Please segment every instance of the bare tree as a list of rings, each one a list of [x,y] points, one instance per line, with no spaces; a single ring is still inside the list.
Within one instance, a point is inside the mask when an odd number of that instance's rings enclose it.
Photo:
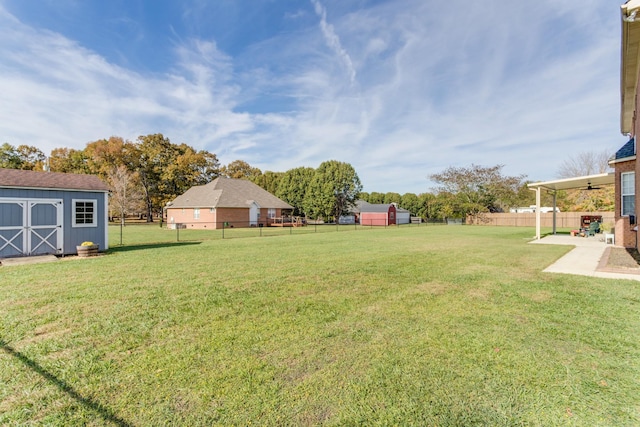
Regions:
[[[558,173],[558,178],[569,178],[605,173],[609,170],[608,162],[611,155],[605,151],[600,152],[592,151],[585,152],[582,152],[565,159],[560,166]]]
[[[127,214],[144,209],[144,198],[139,179],[138,174],[130,171],[124,166],[120,166],[112,168],[107,177],[112,192],[111,194],[110,207],[114,213],[120,216],[121,225],[124,225],[124,220]]]

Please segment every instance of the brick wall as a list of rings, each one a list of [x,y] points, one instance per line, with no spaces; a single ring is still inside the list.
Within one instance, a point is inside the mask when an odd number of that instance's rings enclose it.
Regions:
[[[615,243],[617,246],[632,247],[636,247],[636,236],[637,232],[632,229],[637,225],[631,225],[628,216],[622,216],[621,213],[622,209],[621,194],[621,174],[625,172],[632,172],[636,169],[636,164],[635,160],[630,160],[630,161],[615,163],[615,203],[616,207],[615,218]],[[636,182],[636,213],[638,208],[638,203],[637,199],[638,195],[638,178],[639,174],[636,170],[635,176]]]

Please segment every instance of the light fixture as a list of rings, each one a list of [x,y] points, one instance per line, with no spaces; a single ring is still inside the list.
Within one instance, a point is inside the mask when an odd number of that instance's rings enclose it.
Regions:
[[[623,21],[628,22],[635,22],[635,20],[638,9],[636,9],[632,11],[631,14],[626,17],[623,17]]]

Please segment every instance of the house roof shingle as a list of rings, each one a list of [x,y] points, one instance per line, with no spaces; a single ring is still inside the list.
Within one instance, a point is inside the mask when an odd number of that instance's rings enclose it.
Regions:
[[[175,198],[171,203],[170,208],[194,208],[198,207],[221,208],[248,208],[253,200],[262,208],[270,208],[293,209],[293,207],[255,184],[246,180],[220,177],[207,184],[199,186],[192,187],[183,194]]]
[[[103,192],[108,192],[109,188],[101,179],[94,175],[75,174],[37,171],[0,168],[0,187],[21,188],[55,189],[66,190],[81,190]]]
[[[635,151],[635,142],[634,138],[632,138],[624,144],[615,154],[613,160],[618,160],[634,156],[636,154]]]

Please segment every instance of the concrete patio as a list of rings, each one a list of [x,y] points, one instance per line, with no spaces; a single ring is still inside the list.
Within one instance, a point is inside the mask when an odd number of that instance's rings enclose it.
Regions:
[[[635,271],[624,269],[614,269],[606,268],[606,261],[608,257],[607,249],[615,246],[606,244],[602,235],[598,235],[591,237],[576,237],[568,235],[549,235],[537,240],[532,240],[530,244],[553,244],[560,245],[575,246],[575,248],[544,270],[546,272],[589,276],[616,279],[640,280],[640,271]]]

